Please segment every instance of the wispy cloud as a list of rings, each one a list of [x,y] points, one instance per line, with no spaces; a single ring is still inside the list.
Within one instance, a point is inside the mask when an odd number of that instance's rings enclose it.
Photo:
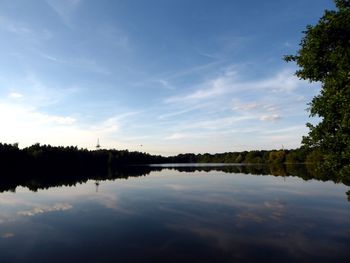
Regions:
[[[74,13],[81,4],[84,1],[80,0],[46,0],[46,1],[51,8],[55,11],[66,26],[71,27],[72,27],[71,20]]]
[[[130,83],[132,86],[141,87],[148,87],[146,88],[153,87],[162,88],[170,91],[171,90],[174,92],[179,90],[179,88],[184,85],[177,82],[182,80],[189,76],[206,74],[206,73],[211,71],[212,69],[221,64],[221,62],[212,62],[210,63],[202,64],[183,69],[179,70],[171,71],[167,71],[156,74],[150,74],[144,71],[136,71],[139,75],[139,79]],[[135,69],[132,70],[135,72]]]
[[[75,86],[65,87],[59,87],[55,84],[56,85],[51,85],[44,82],[36,73],[32,72],[28,72],[24,77],[12,81],[7,84],[10,91],[7,97],[11,99],[16,99],[25,105],[33,107],[41,107],[55,104],[61,101],[75,93],[79,92],[79,87]]]
[[[62,127],[73,125],[76,121],[76,119],[70,116],[61,116],[42,113],[36,110],[34,107],[24,106],[16,104],[0,103],[0,119],[2,124],[3,122],[3,127],[0,132],[2,138],[5,140],[12,138],[16,141],[20,140],[24,138],[36,137],[37,140],[45,138],[45,132],[53,132],[57,137],[59,133],[53,131],[56,128],[62,131]]]
[[[180,109],[173,110],[168,113],[165,113],[158,116],[158,119],[162,120],[172,118],[181,115],[189,113],[193,111],[194,111],[205,108],[210,106],[212,104],[206,103],[201,103],[203,104],[199,104],[192,106],[190,106],[185,108],[181,107]]]
[[[73,66],[86,70],[94,71],[94,72],[103,74],[107,75],[111,73],[109,69],[99,64],[94,60],[89,58],[74,58],[76,59],[68,60],[67,63],[72,65]]]
[[[41,57],[51,61],[53,62],[62,63],[67,63],[67,61],[63,59],[50,55],[40,52],[39,53]]]
[[[18,24],[16,25],[12,23],[12,24],[7,23],[4,27],[8,32],[14,33],[20,35],[34,35],[34,31],[28,27],[27,27],[24,25],[20,25]]]
[[[17,36],[20,37],[25,40],[36,43],[40,43],[40,41],[45,40],[49,40],[53,37],[53,33],[47,29],[45,28],[38,28],[28,24],[28,23],[17,21],[19,20],[14,20],[8,17],[2,16],[0,16],[0,29],[4,30]]]
[[[3,234],[2,233],[1,238],[8,239],[6,238],[11,238],[15,236],[15,234],[11,232],[7,232]]]
[[[170,97],[165,99],[165,103],[175,103],[180,101],[183,102],[197,102],[201,100],[210,99],[214,98],[218,96],[221,96],[229,92],[231,88],[230,81],[234,80],[234,76],[237,74],[234,72],[228,72],[221,76],[216,78],[199,85],[200,88],[195,89],[194,91],[188,94],[185,94],[181,96],[176,96]]]
[[[254,149],[269,149],[283,144],[287,147],[298,147],[301,137],[306,131],[304,124],[307,117],[304,105],[308,95],[316,93],[317,89],[309,91],[309,84],[295,77],[293,69],[289,68],[283,69],[269,77],[253,80],[245,80],[237,65],[223,70],[215,77],[194,85],[190,88],[177,90],[178,94],[165,98],[161,106],[164,111],[158,118],[162,126],[164,143],[175,141],[192,144],[186,148],[202,151],[205,147],[212,149],[228,148],[223,145],[235,145],[235,150]],[[293,131],[286,130],[281,128],[293,124]],[[200,147],[194,142],[205,141]],[[248,137],[255,138],[250,143]],[[269,131],[276,131],[273,133],[266,133]]]
[[[37,142],[55,145],[68,145],[89,146],[92,148],[97,138],[103,138],[104,142],[104,147],[109,147],[119,143],[115,139],[123,140],[118,135],[122,128],[125,119],[137,114],[133,112],[125,113],[118,116],[114,116],[101,121],[87,122],[83,119],[78,119],[72,116],[62,116],[45,113],[34,107],[21,105],[22,104],[0,103],[0,121],[3,125],[0,131],[0,136],[3,142],[13,143],[14,142],[20,142],[20,145],[27,146]]]
[[[163,79],[159,79],[154,82],[156,82],[160,84],[162,84],[160,85],[166,89],[173,90],[176,88],[170,84],[169,81]]]
[[[110,117],[90,127],[93,130],[101,137],[102,136],[106,136],[111,135],[119,131],[122,125],[122,122],[128,118],[138,114],[138,112],[128,112]]]
[[[23,94],[16,92],[10,92],[12,93],[8,94],[8,97],[12,99],[19,99],[23,98]]]
[[[244,114],[246,115],[231,116],[219,118],[212,119],[206,120],[208,119],[197,121],[192,121],[185,124],[178,127],[180,130],[199,129],[204,130],[202,129],[211,130],[221,130],[225,128],[230,127],[234,124],[239,123],[245,121],[256,119],[256,116],[248,114]]]
[[[127,128],[126,124],[130,122],[140,112],[136,111],[116,110],[108,116],[99,111],[85,109],[87,112],[91,112],[91,117],[82,113],[82,108],[75,111],[65,110],[68,101],[71,100],[72,95],[80,95],[82,91],[78,88],[61,88],[54,86],[50,86],[39,78],[34,73],[30,73],[25,77],[14,82],[7,88],[8,92],[2,91],[4,96],[0,97],[0,121],[2,125],[0,132],[1,141],[9,143],[19,142],[22,147],[30,145],[37,142],[55,145],[76,145],[89,148],[93,147],[97,138],[103,139],[103,146],[108,148],[114,145],[122,145],[127,148],[128,143],[122,144],[121,141],[132,141],[131,137],[138,137],[137,133],[125,133],[123,128]]]
[[[241,95],[240,93],[256,92],[265,93],[290,93],[300,87],[305,86],[305,81],[302,81],[295,77],[293,71],[289,69],[282,70],[272,77],[253,81],[245,81],[240,79],[238,72],[232,69],[230,69],[221,75],[204,83],[196,85],[190,93],[169,97],[165,99],[164,103],[174,103],[181,102],[196,103],[202,100],[209,100],[228,95]]]
[[[212,62],[196,65],[176,71],[166,72],[161,74],[157,77],[167,81],[184,78],[184,77],[194,75],[200,74],[204,74],[205,72],[209,72],[213,69],[218,68],[216,67],[222,66],[223,62],[224,61],[215,61],[213,62]]]
[[[67,203],[58,203],[51,206],[45,206],[35,207],[29,210],[21,211],[20,210],[17,214],[19,215],[28,216],[34,216],[39,214],[48,213],[46,212],[63,211],[68,210],[73,208],[73,206]]]
[[[294,70],[287,69],[283,69],[274,76],[272,78],[264,79],[260,81],[250,83],[253,84],[256,88],[257,89],[265,89],[270,91],[271,92],[278,92],[289,93],[297,89],[298,87],[305,86],[305,81],[299,80],[294,74]]]
[[[238,102],[237,99],[234,103],[234,105],[232,109],[235,111],[247,111],[259,108],[261,105],[259,103],[255,102],[250,102],[246,103]]]
[[[261,121],[275,121],[281,119],[281,116],[277,114],[274,114],[270,115],[262,115],[260,118]]]
[[[299,88],[306,88],[306,83],[296,78],[290,69],[283,69],[272,77],[267,78],[254,81],[245,81],[240,78],[239,74],[235,68],[230,68],[221,75],[213,79],[207,81],[194,87],[191,92],[169,97],[164,100],[164,103],[170,105],[179,105],[187,107],[183,110],[174,111],[174,116],[178,113],[186,112],[186,108],[190,110],[196,109],[196,106],[204,102],[210,102],[212,108],[225,110],[231,108],[235,116],[221,118],[225,123],[228,120],[236,119],[240,120],[244,115],[244,119],[249,118],[264,121],[275,121],[280,120],[283,116],[283,112],[290,110],[293,106],[302,102],[300,93],[298,91]],[[171,112],[165,116],[172,116]],[[306,99],[303,95],[302,99]]]
[[[191,134],[179,133],[173,133],[175,134],[171,134],[171,135],[164,138],[167,140],[176,140],[180,139],[189,138],[193,136]]]
[[[149,14],[141,12],[136,19],[133,5],[126,0],[122,7],[118,4],[102,5],[94,1],[76,0],[44,0],[34,4],[23,4],[16,8],[6,5],[0,12],[1,57],[3,62],[0,71],[1,141],[20,142],[21,146],[37,142],[67,145],[71,144],[85,147],[94,146],[98,137],[106,148],[114,145],[130,147],[155,150],[173,152],[184,149],[210,151],[225,149],[234,145],[250,145],[257,138],[256,146],[266,145],[287,133],[282,128],[302,124],[307,121],[306,104],[314,94],[307,88],[310,84],[300,80],[293,74],[297,66],[286,65],[280,59],[280,53],[292,49],[297,41],[282,34],[268,40],[257,26],[255,32],[226,26],[240,21],[237,16],[230,16],[223,12],[209,12],[193,15],[190,9],[180,13],[199,30],[195,35],[190,27],[179,31],[176,25],[180,25],[179,16],[167,7],[163,16],[154,16],[146,20]],[[175,19],[171,25],[163,24],[164,17]],[[209,24],[210,20],[219,26],[213,29]],[[264,131],[281,131],[269,134]],[[299,141],[295,134],[293,141]]]
[[[129,37],[128,34],[121,29],[115,26],[113,26],[109,24],[104,24],[97,29],[97,35],[99,35],[99,40],[102,41],[102,44],[107,44],[107,45],[115,48],[120,49],[124,52],[126,51],[130,51],[132,49],[132,45]]]
[[[102,66],[97,62],[94,59],[85,57],[76,57],[64,58],[47,54],[42,52],[39,52],[40,56],[43,58],[55,63],[64,64],[66,65],[80,70],[94,72],[100,74],[108,75],[111,74],[110,70],[106,67]]]

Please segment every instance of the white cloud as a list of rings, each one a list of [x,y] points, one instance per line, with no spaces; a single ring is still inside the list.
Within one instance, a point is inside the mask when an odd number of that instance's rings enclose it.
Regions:
[[[29,216],[35,216],[35,215],[49,212],[58,211],[63,211],[68,210],[73,208],[73,206],[67,203],[58,203],[52,206],[45,206],[35,207],[30,210],[20,211],[17,213],[18,215]]]
[[[187,95],[182,99],[189,100],[197,100],[210,98],[216,96],[222,95],[227,92],[226,86],[228,81],[224,78],[218,78],[214,80],[212,80],[209,84],[209,88],[204,89],[200,89],[191,94]]]
[[[23,94],[16,92],[11,92],[8,96],[9,98],[14,99],[19,99],[23,98]]]
[[[253,81],[244,81],[239,79],[238,74],[235,67],[229,67],[224,73],[215,78],[195,86],[195,87],[190,93],[168,97],[163,101],[166,103],[197,103],[202,100],[213,100],[217,98],[222,98],[230,95],[234,95],[239,97],[243,94],[255,92],[268,94],[269,93],[278,93],[283,94],[290,93],[296,90],[297,88],[305,86],[306,82],[298,79],[290,69],[284,69],[282,70],[272,77]]]
[[[190,92],[183,92],[181,96],[168,97],[167,103],[154,105],[145,115],[136,116],[137,122],[133,116],[139,112],[117,113],[102,117],[98,117],[101,112],[92,110],[85,118],[81,113],[59,114],[52,113],[49,109],[61,109],[74,91],[67,89],[60,89],[43,82],[33,74],[29,74],[25,80],[14,83],[5,93],[5,99],[0,100],[0,121],[2,125],[0,136],[4,142],[19,142],[21,147],[29,145],[37,142],[55,145],[76,145],[83,147],[93,148],[98,137],[105,148],[126,148],[140,150],[140,144],[143,144],[142,150],[167,152],[200,151],[217,151],[254,148],[272,148],[287,140],[300,143],[299,131],[293,134],[288,133],[288,138],[280,136],[287,136],[282,132],[269,134],[265,131],[281,130],[282,125],[288,125],[289,117],[303,114],[302,110],[298,110],[303,103],[297,99],[301,96],[297,85],[291,85],[286,90],[272,87],[280,87],[283,83],[281,75],[286,74],[284,70],[278,73],[274,77],[262,79],[258,81],[244,81],[238,78],[237,70],[230,68],[216,78],[211,79],[195,86]],[[301,120],[300,124],[304,124],[306,120]],[[272,86],[274,78],[277,83]],[[10,93],[17,93],[23,96],[15,95]],[[302,93],[307,100],[307,94]],[[164,85],[170,84],[165,80]],[[250,141],[249,136],[255,139]],[[27,87],[22,89],[17,87]],[[298,124],[294,121],[293,125]]]
[[[264,98],[258,98],[256,99],[260,101],[250,102],[240,102],[239,100],[235,99],[234,105],[232,109],[233,111],[238,112],[248,112],[253,113],[257,115],[262,113],[266,113],[268,115],[279,115],[280,107],[275,103],[268,103],[266,100],[264,103]],[[270,113],[273,112],[273,114]]]
[[[169,116],[178,116],[188,111],[197,110],[196,117],[186,116],[182,121],[178,118],[172,131],[173,135],[167,138],[173,138],[178,139],[183,132],[189,130],[196,130],[200,133],[214,131],[233,131],[250,127],[254,127],[255,132],[259,133],[263,129],[269,130],[269,128],[259,128],[260,123],[253,120],[259,120],[265,122],[276,122],[283,118],[287,123],[290,116],[300,116],[304,114],[303,109],[300,110],[300,97],[299,88],[305,88],[309,84],[304,81],[297,79],[291,69],[283,69],[271,77],[261,79],[253,81],[244,81],[239,78],[237,67],[229,67],[226,71],[217,77],[195,86],[192,91],[179,96],[168,97],[165,101],[167,108],[176,106],[177,110],[161,115],[162,118]],[[203,108],[195,108],[199,105],[203,104],[203,102],[211,104],[207,107]]]
[[[10,125],[16,123],[27,120],[26,122],[31,123],[34,125],[47,124],[55,124],[70,125],[77,121],[73,118],[68,116],[62,116],[52,115],[41,113],[37,111],[33,108],[17,105],[8,104],[4,103],[0,103],[0,119],[2,123],[6,125]]]
[[[232,86],[231,84],[236,75],[234,71],[226,72],[224,75],[208,81],[197,86],[201,87],[186,95],[169,97],[165,101],[165,103],[189,102],[197,102],[201,100],[208,99],[212,99],[230,92]]]
[[[302,85],[305,85],[305,81],[300,80],[294,75],[294,71],[293,71],[289,69],[284,69],[276,74],[274,77],[259,81],[255,83],[257,88],[260,88],[275,92],[284,92],[289,93],[293,91]]]
[[[120,124],[119,119],[121,118],[116,117],[112,117],[107,119],[95,126],[92,126],[92,127],[98,134],[102,135],[108,133],[113,133],[119,131],[120,127]]]
[[[3,234],[2,233],[1,238],[8,239],[6,238],[11,238],[15,236],[15,234],[10,232],[7,232]]]
[[[175,140],[182,139],[190,137],[190,135],[182,133],[173,133],[175,134],[171,134],[171,135],[166,137],[165,139],[168,140]]]
[[[233,110],[243,111],[247,111],[251,110],[256,109],[261,105],[256,102],[240,103],[239,102],[234,104],[236,105],[233,108]]]
[[[28,72],[24,78],[13,79],[9,80],[3,79],[2,83],[4,87],[8,87],[7,90],[7,99],[11,99],[6,101],[6,97],[0,98],[0,102],[10,102],[8,103],[20,102],[22,106],[38,108],[43,107],[54,105],[64,100],[72,95],[77,93],[81,91],[80,87],[75,86],[61,87],[51,83],[46,83],[39,79],[36,74],[32,72]]]
[[[81,147],[93,148],[97,138],[102,138],[104,147],[110,147],[113,145],[123,145],[115,139],[122,140],[123,138],[118,136],[124,121],[128,118],[138,113],[135,112],[129,112],[108,118],[104,120],[91,123],[86,123],[72,116],[61,116],[44,113],[34,107],[26,106],[18,104],[6,103],[0,102],[0,123],[2,123],[2,127],[0,130],[0,137],[2,142],[12,143],[19,142],[21,146],[28,146],[37,142],[44,144],[59,145],[77,145]]]
[[[165,98],[160,108],[166,111],[158,117],[162,126],[160,134],[164,138],[163,142],[173,149],[180,149],[200,152],[211,151],[234,150],[227,145],[232,145],[236,150],[253,149],[269,149],[278,147],[282,144],[288,147],[296,147],[300,145],[300,138],[305,133],[305,129],[301,128],[307,120],[307,115],[303,108],[304,100],[308,100],[311,95],[316,93],[319,89],[309,89],[310,84],[295,77],[293,69],[282,69],[270,77],[253,80],[245,80],[240,76],[238,67],[230,67],[214,78],[192,86],[189,90],[181,89],[176,90],[181,95],[176,95]],[[285,128],[287,124],[288,128],[298,126],[291,131]],[[204,143],[198,145],[199,140]],[[277,131],[269,134],[268,131]],[[160,148],[165,148],[159,145]]]
[[[8,92],[3,92],[7,95],[0,97],[0,121],[1,125],[0,134],[1,142],[12,143],[18,141],[21,147],[28,146],[38,142],[42,144],[61,145],[65,146],[74,145],[81,147],[93,148],[98,138],[102,139],[104,147],[109,148],[113,145],[118,145],[127,148],[127,145],[119,143],[125,138],[129,138],[128,134],[121,136],[121,127],[139,112],[125,112],[107,117],[99,117],[99,112],[93,112],[92,116],[85,116],[76,108],[77,112],[61,113],[62,114],[52,113],[58,111],[65,112],[66,102],[74,93],[83,91],[79,88],[74,87],[68,88],[59,88],[42,82],[35,74],[29,73],[27,77],[10,82],[3,81],[4,86],[8,86]]]
[[[54,123],[62,125],[71,125],[75,123],[76,121],[76,119],[68,116],[68,117],[57,116],[44,114],[40,113],[34,113],[38,115],[38,118],[41,118],[44,123]]]
[[[75,136],[80,137],[74,132],[75,128],[73,125],[76,121],[76,119],[70,116],[63,116],[51,115],[39,112],[35,108],[5,103],[0,103],[0,122],[2,123],[2,127],[0,131],[0,136],[4,141],[11,142],[18,141],[28,145],[37,142],[46,142],[50,141],[57,142],[70,136],[71,136],[72,140]],[[68,140],[72,143],[74,141]]]
[[[260,118],[261,121],[275,121],[281,119],[281,116],[277,114],[274,114],[270,115],[262,115]]]

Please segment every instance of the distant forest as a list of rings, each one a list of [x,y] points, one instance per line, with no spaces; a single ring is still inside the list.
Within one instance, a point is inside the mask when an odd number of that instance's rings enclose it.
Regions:
[[[262,164],[284,164],[317,163],[322,162],[323,154],[318,150],[313,150],[302,148],[291,150],[260,150],[237,152],[231,152],[211,154],[207,153],[203,154],[198,154],[188,153],[167,157],[140,152],[124,150],[107,150],[103,149],[95,150],[80,149],[75,146],[65,147],[57,147],[46,145],[35,144],[29,147],[20,149],[17,144],[4,144],[0,143],[0,163],[3,166],[26,170],[33,168],[41,170],[52,169],[59,169],[63,167],[68,167],[73,170],[101,171],[128,165],[168,163],[239,163]]]
[[[152,171],[164,169],[160,167],[152,167],[145,164],[184,163],[235,163],[243,165],[211,167],[181,167],[165,168],[189,172],[215,170],[230,173],[245,173],[262,175],[269,174],[277,176],[297,176],[307,180],[314,179],[326,181],[342,182],[350,186],[350,179],[329,173],[323,173],[318,170],[316,164],[322,160],[323,156],[319,150],[308,150],[304,148],[289,150],[255,151],[232,152],[213,154],[180,154],[176,156],[166,157],[139,152],[131,152],[127,150],[107,150],[103,149],[97,150],[78,149],[77,147],[58,147],[37,144],[21,149],[15,144],[0,144],[0,192],[7,191],[15,191],[17,186],[23,186],[35,191],[55,186],[74,185],[91,180],[113,180],[117,178],[127,178],[131,176],[143,176],[148,174]],[[350,190],[347,194],[350,201]],[[244,165],[245,164],[256,164],[254,165]]]

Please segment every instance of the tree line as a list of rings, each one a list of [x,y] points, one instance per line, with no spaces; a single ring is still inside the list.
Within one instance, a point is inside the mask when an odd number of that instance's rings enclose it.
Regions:
[[[319,150],[302,147],[297,149],[287,150],[282,149],[278,150],[257,150],[237,152],[230,152],[210,154],[211,153],[199,154],[189,153],[166,157],[158,155],[153,155],[142,152],[123,150],[107,149],[94,150],[80,149],[75,146],[69,146],[67,147],[35,144],[26,148],[20,149],[17,144],[6,144],[0,143],[0,164],[25,170],[32,168],[43,169],[59,169],[65,166],[73,169],[95,171],[105,171],[112,168],[129,165],[133,165],[159,163],[250,163],[257,164],[308,163],[318,163],[323,161],[323,153]]]
[[[255,164],[300,164],[304,163],[315,164],[322,162],[323,158],[323,154],[320,150],[316,149],[309,149],[305,147],[300,147],[302,148],[287,150],[282,149],[278,150],[257,150],[237,152],[230,152],[210,154],[211,153],[199,154],[188,153],[186,154],[180,154],[176,156],[167,157],[167,161],[170,163],[232,163]]]
[[[85,183],[89,180],[94,180],[98,182],[107,180],[126,179],[130,177],[138,177],[145,176],[155,171],[160,171],[163,169],[169,169],[181,172],[189,173],[200,172],[216,172],[258,175],[271,175],[279,177],[281,176],[286,177],[292,176],[301,178],[306,181],[313,179],[324,181],[332,181],[336,183],[342,182],[344,184],[350,186],[350,178],[335,177],[328,173],[322,173],[316,170],[314,165],[309,164],[305,165],[272,163],[267,165],[228,165],[210,166],[165,167],[157,166],[141,165],[121,166],[112,168],[110,166],[107,171],[86,169],[77,170],[62,163],[61,168],[53,167],[49,170],[38,169],[36,170],[31,170],[17,169],[22,166],[19,163],[16,167],[0,166],[0,173],[1,177],[0,184],[0,193],[8,191],[15,192],[18,186],[26,187],[30,190],[35,192],[41,189],[47,189],[52,187],[73,186],[80,184]],[[350,190],[346,194],[350,202]],[[214,173],[213,176],[217,175]]]
[[[318,165],[324,158],[321,151],[304,147],[290,150],[261,150],[208,154],[198,154],[190,153],[167,157],[140,152],[124,150],[107,149],[94,150],[80,149],[75,146],[66,147],[35,144],[26,148],[20,149],[17,144],[8,144],[0,143],[0,192],[7,191],[14,191],[17,186],[24,186],[34,191],[55,186],[70,186],[90,180],[113,180],[117,178],[127,178],[131,176],[144,176],[155,170],[161,170],[161,167],[151,167],[146,164],[183,163],[222,163],[223,166],[215,167],[183,167],[171,168],[180,172],[211,171],[220,171],[230,173],[239,173],[263,175],[288,176],[298,176],[305,180],[314,179],[325,181],[329,180],[350,185],[350,177],[324,171],[317,169]],[[229,163],[242,164],[234,166],[224,166]]]
[[[28,147],[20,149],[17,144],[6,144],[0,143],[0,164],[8,168],[26,171],[31,170],[50,170],[54,172],[68,167],[72,171],[78,170],[80,171],[107,172],[110,168],[135,164],[139,164],[160,163],[164,162],[164,157],[140,152],[124,150],[107,150],[103,149],[99,150],[94,150],[80,149],[75,146],[71,146],[65,147],[61,146],[41,145],[38,143]]]

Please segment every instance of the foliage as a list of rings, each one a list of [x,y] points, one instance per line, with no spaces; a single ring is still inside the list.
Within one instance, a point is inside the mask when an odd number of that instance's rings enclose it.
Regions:
[[[295,61],[300,69],[295,73],[299,78],[307,80],[311,82],[320,82],[322,86],[320,94],[314,97],[310,104],[310,117],[319,117],[320,121],[317,125],[307,124],[310,130],[309,134],[303,138],[303,144],[312,149],[319,148],[324,154],[322,161],[322,169],[332,173],[339,172],[344,175],[348,174],[350,169],[350,77],[350,0],[335,0],[337,10],[326,10],[322,17],[315,26],[308,25],[304,32],[304,36],[300,44],[300,48],[296,55],[286,56],[285,61]]]
[[[202,154],[186,153],[168,157],[158,156],[140,152],[133,152],[126,150],[114,150],[116,149],[107,150],[103,149],[99,150],[94,150],[80,149],[75,146],[63,147],[56,147],[49,145],[41,145],[38,143],[23,149],[18,148],[18,144],[4,144],[0,143],[0,165],[12,166],[16,166],[20,163],[21,169],[25,170],[34,167],[43,170],[47,169],[50,170],[54,169],[58,171],[64,166],[74,170],[83,169],[95,171],[106,171],[110,168],[132,165],[158,163],[249,163],[253,164],[282,163],[294,163],[316,162],[323,158],[321,153],[318,149],[310,150],[303,147],[298,149],[288,150],[273,150],[269,151],[263,150],[257,150],[238,152],[229,152],[212,154],[208,153]]]
[[[284,163],[285,159],[286,156],[285,151],[281,150],[279,151],[271,151],[269,155],[269,159],[268,162],[271,163],[275,163],[273,164],[280,163]]]
[[[316,148],[316,149],[308,154],[305,162],[308,163],[314,164],[318,164],[322,162],[324,158],[324,154],[322,153],[320,149]]]
[[[298,164],[306,162],[307,155],[310,153],[310,150],[305,147],[302,147],[297,149],[291,150],[287,150],[286,152],[285,163],[290,164]]]
[[[262,163],[264,162],[262,157],[263,153],[260,151],[250,151],[250,153],[249,151],[245,157],[244,162],[245,163]]]

